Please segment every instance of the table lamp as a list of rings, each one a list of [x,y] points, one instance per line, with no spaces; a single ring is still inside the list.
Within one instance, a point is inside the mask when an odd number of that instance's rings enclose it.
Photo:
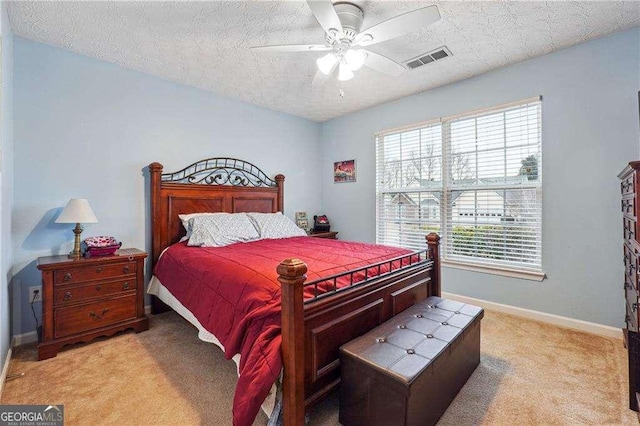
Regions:
[[[81,255],[80,243],[81,241],[80,236],[83,230],[81,223],[97,223],[98,220],[86,199],[71,199],[55,221],[55,223],[77,223],[73,231],[75,235],[74,245],[74,249],[69,255],[70,258],[80,259]]]

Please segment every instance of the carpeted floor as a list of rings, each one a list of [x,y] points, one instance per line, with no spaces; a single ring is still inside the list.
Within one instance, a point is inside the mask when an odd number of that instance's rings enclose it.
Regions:
[[[9,373],[25,372],[24,378],[7,382],[0,403],[5,404],[64,404],[67,425],[231,425],[231,404],[236,378],[235,363],[225,360],[221,351],[216,347],[198,340],[194,329],[173,312],[151,317],[151,330],[140,334],[128,333],[63,350],[54,358],[37,363],[35,345],[28,345],[14,349]],[[577,332],[487,310],[482,326],[482,356],[480,365],[440,421],[440,425],[587,424],[638,425],[636,414],[627,408],[627,375],[626,354],[621,341]],[[333,396],[315,408],[310,415],[311,425],[337,425],[337,397]],[[254,425],[266,425],[266,416],[260,414]]]

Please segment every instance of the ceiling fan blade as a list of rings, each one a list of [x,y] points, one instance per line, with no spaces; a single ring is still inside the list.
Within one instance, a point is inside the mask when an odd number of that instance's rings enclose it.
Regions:
[[[335,9],[331,0],[306,0],[313,14],[326,33],[331,34],[332,30],[336,30],[339,34],[343,34],[343,28]]]
[[[355,37],[353,44],[357,45],[366,46],[392,39],[417,30],[438,21],[441,17],[437,6],[433,5],[428,7],[423,8],[406,13],[387,20],[363,31]]]
[[[371,51],[366,51],[367,56],[363,64],[374,70],[388,75],[397,76],[406,71],[406,68],[400,64],[384,56]]]
[[[312,87],[314,88],[318,88],[322,86],[328,80],[329,80],[332,75],[337,67],[338,67],[338,63],[336,63],[328,74],[324,74],[322,71],[318,70],[314,77],[312,81]]]
[[[327,51],[333,49],[329,46],[323,45],[272,45],[268,46],[262,46],[250,47],[251,50],[258,51],[283,52],[294,52],[317,51]]]

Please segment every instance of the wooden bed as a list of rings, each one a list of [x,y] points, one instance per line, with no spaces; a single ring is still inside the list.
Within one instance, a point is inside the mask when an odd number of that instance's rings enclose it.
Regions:
[[[304,412],[337,387],[340,382],[338,349],[341,345],[375,327],[416,302],[430,296],[440,296],[440,268],[438,251],[439,237],[433,233],[426,236],[427,249],[421,262],[409,261],[409,265],[395,271],[372,278],[318,298],[303,301],[303,287],[314,283],[305,283],[307,267],[302,261],[294,258],[284,259],[276,266],[282,288],[282,352],[284,369],[283,386],[284,424],[289,425],[304,425]],[[180,239],[185,232],[177,215],[200,212],[271,212],[284,211],[284,175],[277,175],[273,180],[255,166],[244,161],[227,158],[210,158],[195,163],[177,172],[164,173],[162,164],[154,163],[149,165],[151,194],[152,241],[151,260],[154,266],[163,250]],[[162,303],[154,297],[153,306],[154,313],[162,310]]]

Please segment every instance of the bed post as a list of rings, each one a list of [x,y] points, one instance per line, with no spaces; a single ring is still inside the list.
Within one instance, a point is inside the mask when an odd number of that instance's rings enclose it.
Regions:
[[[283,184],[285,179],[285,175],[279,174],[275,176],[275,178],[278,188],[277,207],[277,211],[279,211],[283,213],[284,214],[283,208],[284,204],[284,188]]]
[[[163,165],[157,162],[154,162],[149,165],[150,179],[150,192],[152,228],[151,237],[151,252],[150,261],[151,265],[150,269],[153,270],[163,248],[162,244],[166,243],[161,237],[164,233],[158,232],[158,227],[162,225],[164,215],[161,209],[162,198],[161,197],[161,176],[163,169]],[[152,313],[156,314],[168,311],[170,309],[158,298],[152,295],[151,299],[152,305]]]
[[[278,280],[281,284],[282,322],[282,352],[284,369],[283,392],[284,426],[304,426],[305,408],[305,399],[304,378],[305,374],[304,351],[303,284],[306,279],[307,265],[299,259],[286,259],[277,266]]]
[[[439,252],[439,246],[440,236],[436,233],[431,232],[426,237],[429,253],[429,257],[434,261],[433,268],[431,273],[432,283],[432,294],[430,295],[441,297],[441,270]]]
[[[149,165],[150,177],[150,189],[151,207],[152,229],[156,229],[157,221],[160,221],[160,209],[159,211],[161,174],[163,169],[163,165],[157,162],[154,162]],[[151,241],[152,253],[151,257],[152,267],[154,266],[160,254],[162,241],[161,242],[159,236],[154,236],[154,231],[151,234]]]

